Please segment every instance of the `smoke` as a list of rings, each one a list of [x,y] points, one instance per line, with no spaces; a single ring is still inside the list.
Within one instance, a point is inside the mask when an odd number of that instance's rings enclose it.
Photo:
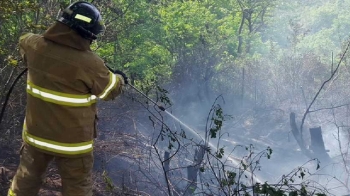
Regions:
[[[337,63],[337,55],[341,50],[342,44],[347,37],[350,30],[349,25],[340,23],[345,17],[342,11],[347,2],[333,1],[331,2],[317,2],[318,6],[311,4],[303,4],[290,6],[278,5],[269,26],[262,35],[265,44],[269,46],[271,53],[267,53],[262,56],[260,61],[254,61],[246,65],[245,74],[245,96],[239,95],[225,91],[219,92],[213,89],[210,92],[212,102],[214,96],[225,94],[226,103],[222,104],[225,112],[232,115],[234,119],[225,123],[224,131],[228,134],[223,139],[222,145],[230,149],[235,145],[254,145],[258,151],[270,146],[274,151],[270,160],[262,160],[261,176],[271,183],[277,182],[282,176],[287,174],[297,167],[306,163],[310,160],[302,153],[290,131],[289,118],[289,113],[297,111],[300,118],[321,84],[330,74]],[[340,155],[349,149],[348,145],[349,141],[345,134],[335,128],[334,122],[340,126],[344,125],[338,120],[348,118],[339,116],[343,111],[336,111],[332,110],[327,113],[320,112],[309,114],[306,122],[307,126],[304,130],[306,142],[309,143],[308,128],[321,126],[325,145],[328,150],[333,162],[325,165],[322,161],[320,171],[316,170],[317,166],[316,162],[304,165],[312,174],[310,178],[321,185],[330,188],[330,192],[335,195],[347,194],[346,183],[348,174],[345,170],[346,165],[339,163]],[[191,127],[199,127],[203,128],[211,103],[197,98],[190,99],[196,87],[188,83],[181,95],[183,99],[176,99],[179,91],[170,96],[175,97],[173,109],[175,115]],[[312,110],[347,104],[347,84],[339,79],[332,82],[320,96]],[[222,75],[226,77],[223,81],[230,81],[237,86],[242,86],[242,77],[228,79],[229,76]],[[344,67],[341,67],[341,74],[348,74]],[[339,143],[343,144],[342,152],[339,151]],[[228,86],[222,83],[217,86]],[[318,9],[312,9],[314,5]],[[235,152],[238,156],[241,152]],[[244,96],[244,100],[239,99]]]
[[[309,113],[304,130],[304,137],[309,146],[310,140],[308,129],[321,125],[325,146],[333,162],[325,164],[316,160],[311,161],[303,154],[291,132],[289,117],[290,112],[296,112],[299,122],[303,113],[322,83],[329,75],[332,68],[332,61],[336,61],[336,54],[341,50],[341,45],[350,29],[350,25],[339,23],[344,17],[342,10],[346,6],[335,0],[327,3],[317,2],[317,9],[313,9],[313,4],[296,3],[291,6],[286,6],[287,2],[278,4],[267,27],[260,33],[262,37],[261,53],[258,59],[234,62],[223,67],[227,69],[218,74],[214,74],[210,80],[209,85],[201,86],[202,77],[196,82],[196,73],[186,73],[191,79],[181,83],[182,79],[163,86],[170,91],[168,95],[172,103],[171,107],[167,108],[167,112],[171,112],[170,116],[148,107],[141,104],[125,100],[127,106],[116,108],[110,105],[105,108],[115,108],[120,116],[115,116],[115,111],[103,110],[101,119],[105,119],[103,130],[113,130],[117,127],[122,131],[138,134],[143,141],[138,145],[139,153],[148,156],[144,160],[149,160],[145,164],[130,157],[128,161],[115,159],[108,164],[109,171],[113,171],[116,165],[120,166],[121,170],[133,170],[133,178],[138,178],[141,174],[143,181],[154,181],[153,187],[163,193],[167,193],[162,188],[165,184],[160,163],[155,163],[150,160],[163,159],[164,152],[168,151],[172,153],[178,148],[181,152],[170,162],[173,168],[184,168],[192,163],[196,144],[200,144],[200,140],[196,133],[204,137],[208,121],[211,121],[210,111],[217,96],[223,95],[223,99],[219,103],[225,113],[232,116],[224,121],[220,139],[211,139],[211,149],[216,150],[223,146],[226,155],[241,158],[247,154],[247,147],[253,146],[255,154],[269,147],[273,150],[270,158],[264,157],[259,160],[259,169],[255,170],[255,174],[262,182],[277,183],[287,176],[295,173],[301,166],[308,171],[306,178],[296,178],[295,183],[307,180],[313,182],[312,186],[321,186],[329,189],[330,193],[335,195],[348,194],[346,165],[341,155],[348,152],[348,136],[344,130],[336,128],[346,124],[347,116],[338,116],[348,111],[334,110]],[[342,78],[338,76],[338,80],[334,80],[320,96],[312,110],[346,104],[348,84],[338,82]],[[187,134],[187,138],[179,138],[179,147],[175,142],[170,150],[169,130],[165,130],[153,115],[149,115],[150,110],[165,123],[172,132]],[[177,169],[174,175],[176,179],[186,178],[185,172]],[[122,184],[120,174],[113,177],[118,184]],[[341,74],[348,75],[346,68],[341,67]],[[157,138],[162,130],[164,133],[160,141],[156,142]],[[130,184],[143,184],[133,180]],[[158,148],[159,154],[154,153],[154,148]],[[343,149],[338,149],[341,142]],[[132,115],[127,111],[133,111]],[[237,166],[237,161],[229,161],[234,162]]]

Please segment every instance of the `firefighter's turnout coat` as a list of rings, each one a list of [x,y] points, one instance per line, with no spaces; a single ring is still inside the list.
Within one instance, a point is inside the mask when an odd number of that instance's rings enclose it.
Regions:
[[[109,100],[120,94],[123,82],[119,75],[115,75],[106,68],[102,59],[90,50],[90,41],[79,36],[76,32],[65,25],[58,22],[52,26],[42,35],[29,33],[21,36],[19,45],[21,54],[27,64],[28,69],[27,84],[26,88],[27,94],[27,101],[26,116],[23,128],[23,140],[28,144],[35,147],[40,150],[50,154],[62,156],[73,157],[85,156],[87,153],[91,153],[93,149],[93,140],[96,134],[96,102],[98,99]]]

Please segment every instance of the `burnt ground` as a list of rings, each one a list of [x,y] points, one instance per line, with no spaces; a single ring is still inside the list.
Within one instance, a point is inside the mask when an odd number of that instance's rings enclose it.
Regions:
[[[0,195],[3,196],[7,195],[7,191],[10,185],[10,181],[15,173],[19,160],[19,153],[18,151],[21,145],[17,145],[12,147],[6,146],[2,146],[0,152]]]

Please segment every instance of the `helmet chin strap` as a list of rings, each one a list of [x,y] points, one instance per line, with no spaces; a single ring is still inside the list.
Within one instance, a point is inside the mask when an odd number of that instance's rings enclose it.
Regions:
[[[85,35],[87,36],[83,36],[83,37],[92,41],[92,40],[96,40],[97,38],[97,36],[91,32],[80,26],[76,26],[75,29],[79,32],[81,32],[78,34],[83,35],[81,34]]]

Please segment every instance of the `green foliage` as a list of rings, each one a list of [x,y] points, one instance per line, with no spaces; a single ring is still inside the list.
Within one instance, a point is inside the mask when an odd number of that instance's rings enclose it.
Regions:
[[[224,152],[224,148],[219,148],[219,149],[216,153],[216,157],[220,159],[223,158]]]
[[[113,192],[115,190],[115,186],[107,171],[105,169],[102,174],[103,179],[106,186],[106,188],[109,192]]]
[[[260,70],[271,70],[271,74],[278,76],[278,68],[283,55],[289,56],[289,49],[293,49],[298,54],[306,52],[315,54],[321,57],[322,62],[329,62],[330,53],[339,51],[339,43],[347,37],[350,19],[346,9],[350,5],[349,1],[334,0],[323,4],[319,2],[307,3],[300,1],[227,1],[223,0],[215,1],[146,1],[142,0],[126,1],[116,0],[110,1],[103,0],[94,2],[102,12],[107,28],[106,34],[94,44],[94,48],[114,69],[121,69],[127,73],[134,84],[140,87],[141,84],[154,85],[173,83],[180,84],[173,91],[180,91],[182,86],[189,83],[200,86],[194,94],[200,94],[201,102],[213,92],[230,92],[234,95],[241,93],[243,82],[268,78],[266,89],[272,86],[274,77],[259,76]],[[58,0],[49,2],[32,0],[1,1],[0,8],[1,34],[0,45],[5,47],[0,47],[0,58],[9,64],[16,65],[18,60],[16,53],[17,40],[19,35],[28,31],[39,33],[43,32],[55,19],[59,9],[68,5],[70,1],[64,0]],[[252,67],[251,74],[246,81],[238,81],[240,76],[241,68],[262,63],[264,67]],[[274,44],[274,57],[277,61],[268,60],[263,57],[271,51],[271,43]],[[249,83],[244,86],[250,87],[245,93],[249,99],[254,98],[253,92],[253,83]],[[15,58],[7,58],[10,54]],[[242,51],[237,51],[240,45]]]
[[[214,126],[210,128],[210,132],[209,134],[211,138],[216,138],[217,136],[217,132],[219,132],[221,130],[224,119],[225,121],[222,111],[222,107],[221,109],[220,105],[217,105],[214,109],[214,114],[211,120],[213,120]]]
[[[282,190],[275,190],[277,189],[271,186],[267,183],[265,182],[264,184],[260,185],[261,184],[256,184],[254,188],[255,192],[259,194],[262,194],[274,196],[286,196],[288,195],[284,193],[286,192]],[[288,194],[290,195],[294,195],[294,191],[292,191],[292,192]]]
[[[104,17],[107,28],[106,34],[98,43],[99,47],[97,51],[114,69],[122,69],[127,72],[130,76],[131,81],[137,85],[138,81],[164,81],[168,79],[171,73],[169,67],[172,62],[171,57],[165,46],[160,43],[162,43],[161,36],[162,31],[159,30],[160,26],[156,19],[157,16],[153,6],[143,1],[114,1],[107,4],[101,4],[102,10],[104,10]]]

